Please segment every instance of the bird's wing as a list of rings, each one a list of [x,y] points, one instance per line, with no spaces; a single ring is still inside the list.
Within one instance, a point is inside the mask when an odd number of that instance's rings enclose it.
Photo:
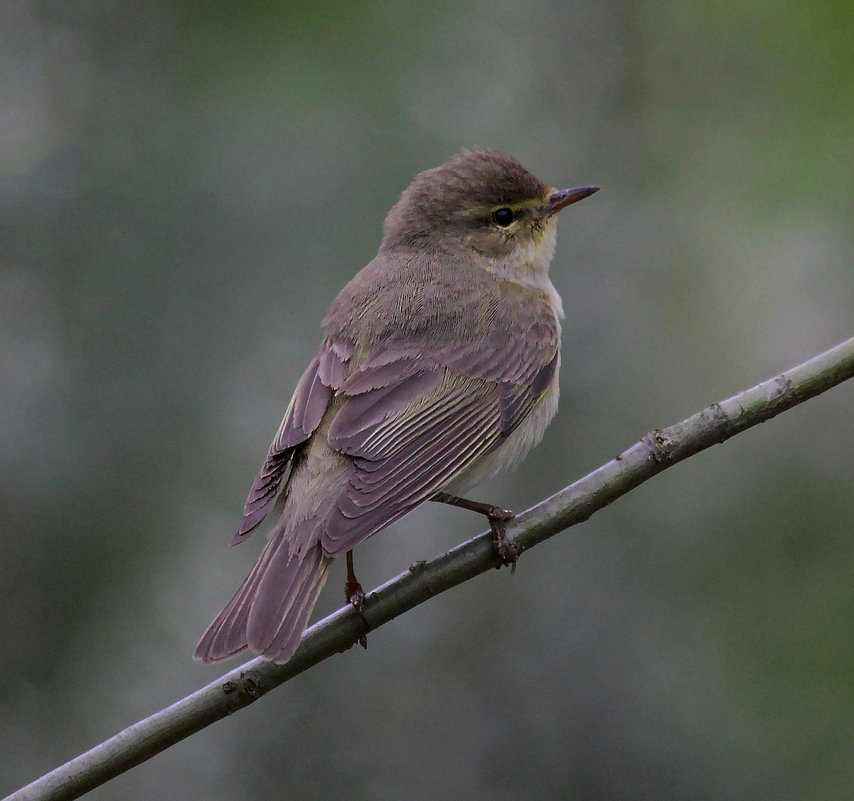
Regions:
[[[347,363],[353,351],[343,340],[336,343],[326,340],[298,383],[281,424],[271,445],[266,459],[253,484],[246,501],[240,526],[232,540],[232,545],[242,542],[266,517],[277,497],[287,468],[297,446],[308,440],[317,428],[333,396],[333,390],[343,382]]]
[[[558,367],[557,331],[553,336],[535,340],[520,338],[513,347],[489,342],[422,352],[418,348],[389,344],[379,347],[350,374],[335,394],[344,398],[332,421],[327,435],[330,446],[353,458],[353,472],[339,491],[324,523],[321,543],[328,556],[347,551],[430,497],[501,443],[518,427],[549,386]]]

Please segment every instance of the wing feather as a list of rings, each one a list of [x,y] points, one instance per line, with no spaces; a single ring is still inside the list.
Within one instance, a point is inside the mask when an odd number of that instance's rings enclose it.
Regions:
[[[264,519],[272,507],[279,493],[287,469],[296,448],[310,438],[319,425],[333,396],[333,391],[343,383],[347,362],[352,354],[352,348],[345,342],[333,342],[326,340],[303,374],[294,392],[284,417],[274,438],[265,461],[254,482],[245,503],[242,520],[237,532],[232,539],[232,545],[242,542]]]
[[[495,382],[458,374],[446,368],[432,371],[441,375],[442,381],[425,396],[414,398],[407,391],[398,405],[395,393],[386,388],[382,399],[388,412],[382,421],[362,426],[357,417],[343,419],[355,427],[353,432],[337,422],[352,400],[347,398],[329,430],[337,429],[337,438],[329,443],[336,447],[345,442],[344,452],[354,457],[352,475],[338,493],[325,523],[321,541],[325,553],[334,555],[347,550],[432,496],[507,437],[530,410],[535,401],[528,386],[500,385]]]
[[[385,385],[372,390],[348,396],[334,417],[327,436],[330,446],[350,455],[359,455],[366,431],[375,432],[390,419],[394,419],[401,410],[409,407],[434,391],[441,382],[442,374],[436,370],[412,372],[405,363],[401,368],[401,378],[395,381],[390,379]]]

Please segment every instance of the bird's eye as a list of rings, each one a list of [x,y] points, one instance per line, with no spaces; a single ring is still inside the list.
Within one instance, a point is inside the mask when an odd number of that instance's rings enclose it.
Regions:
[[[503,207],[496,210],[492,213],[492,219],[494,223],[501,227],[507,227],[514,221],[515,215],[512,209],[505,207]]]

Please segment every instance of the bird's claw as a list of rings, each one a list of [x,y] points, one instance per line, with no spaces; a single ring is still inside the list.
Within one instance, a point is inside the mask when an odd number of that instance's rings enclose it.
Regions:
[[[515,573],[516,565],[519,555],[519,551],[515,543],[507,539],[505,523],[514,518],[514,513],[496,506],[491,506],[487,514],[492,534],[495,549],[501,561],[499,567],[509,565],[511,569],[511,574]]]

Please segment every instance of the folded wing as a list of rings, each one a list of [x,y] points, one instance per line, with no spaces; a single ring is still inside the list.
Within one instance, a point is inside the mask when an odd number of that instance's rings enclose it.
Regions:
[[[471,349],[427,357],[411,348],[387,346],[376,350],[340,387],[337,395],[345,397],[327,432],[329,446],[353,458],[353,469],[347,482],[340,488],[326,520],[321,541],[324,552],[331,556],[349,550],[433,495],[499,445],[518,427],[545,392],[557,368],[557,343],[549,353],[545,348],[535,354],[538,358],[521,366],[509,353],[509,361],[502,365],[501,354],[484,345],[476,353]]]

